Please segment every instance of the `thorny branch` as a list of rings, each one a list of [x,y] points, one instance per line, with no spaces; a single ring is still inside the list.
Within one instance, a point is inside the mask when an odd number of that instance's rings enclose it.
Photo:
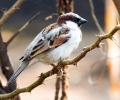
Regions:
[[[45,73],[42,73],[38,80],[37,80],[33,83],[27,87],[19,89],[17,89],[14,91],[10,93],[5,94],[1,94],[0,96],[0,100],[5,100],[13,97],[21,93],[26,92],[30,92],[35,88],[40,85],[43,84],[44,80],[49,77],[53,75],[58,73],[63,67],[63,66],[68,65],[76,64],[78,62],[86,56],[86,54],[94,49],[99,47],[99,43],[100,44],[102,40],[109,39],[119,30],[120,30],[120,24],[118,25],[116,25],[112,30],[110,33],[105,34],[97,36],[97,38],[95,42],[87,47],[83,49],[83,53],[82,51],[78,56],[71,60],[63,61],[59,62],[58,65],[51,70]]]

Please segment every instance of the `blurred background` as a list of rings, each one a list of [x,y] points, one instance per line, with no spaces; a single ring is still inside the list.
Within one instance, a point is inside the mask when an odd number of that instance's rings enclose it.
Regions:
[[[87,56],[79,62],[77,66],[70,66],[68,69],[68,79],[69,83],[68,96],[68,100],[109,100],[111,99],[116,100],[120,100],[120,99],[119,99],[115,97],[114,99],[114,93],[119,95],[120,93],[120,81],[115,82],[113,87],[113,85],[111,81],[113,79],[120,78],[119,67],[120,67],[120,63],[118,63],[120,60],[120,53],[118,53],[120,48],[113,43],[114,46],[110,48],[116,48],[118,49],[114,53],[116,52],[118,57],[117,57],[113,55],[109,57],[105,56],[101,51],[102,50],[98,48],[94,50],[87,54]],[[54,14],[57,13],[57,7],[58,1],[56,0],[27,0],[22,6],[10,19],[2,28],[2,33],[4,40],[5,41],[6,41],[29,19],[39,11],[40,15],[23,31],[15,38],[9,46],[8,50],[8,54],[14,68],[14,70],[16,70],[19,64],[19,59],[23,54],[26,47],[29,43],[41,30],[41,29],[50,24],[56,21],[56,20],[58,16],[53,16],[52,19],[46,20],[45,19],[49,16]],[[78,14],[84,18],[88,20],[88,23],[82,26],[83,35],[83,39],[78,50],[71,56],[76,56],[80,53],[82,48],[87,46],[95,41],[97,35],[100,33],[95,24],[92,16],[90,7],[89,2],[88,0],[74,0],[74,12]],[[93,0],[94,2],[95,12],[99,22],[103,29],[107,32],[109,32],[115,25],[113,21],[114,17],[115,18],[116,13],[115,14],[116,10],[112,1],[113,0]],[[56,77],[54,76],[47,79],[46,80],[43,85],[41,85],[33,90],[31,93],[26,93],[20,94],[21,98],[21,100],[52,100],[54,99],[55,89],[55,83]],[[31,66],[30,66],[18,77],[17,82],[19,88],[25,87],[29,85],[37,79],[41,72],[45,72],[51,69],[52,67],[48,65],[46,65],[40,62],[39,62],[35,64]],[[8,9],[14,4],[16,0],[0,0],[0,8]],[[118,66],[113,73],[112,70],[112,67],[108,67],[113,65],[107,61],[114,60],[112,59],[117,59],[116,65],[114,66]],[[104,51],[102,51],[108,55],[107,51],[110,51],[106,48],[109,48],[108,42],[104,41],[104,47],[105,47]],[[2,82],[5,86],[6,82],[4,76],[0,72],[1,79],[3,80]],[[119,73],[119,75],[114,77],[114,73]],[[111,9],[107,9],[110,5]],[[113,18],[108,18],[113,15]],[[0,13],[0,16],[2,16],[2,13]],[[106,19],[110,19],[107,22]],[[113,9],[113,13],[111,13],[112,11]],[[115,23],[116,23],[116,19],[115,19]],[[120,36],[118,39],[120,40]],[[119,43],[120,41],[116,41]],[[112,88],[115,87],[114,89]]]

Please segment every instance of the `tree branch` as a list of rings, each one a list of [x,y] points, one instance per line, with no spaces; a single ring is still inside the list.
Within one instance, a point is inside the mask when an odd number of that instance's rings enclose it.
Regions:
[[[33,89],[42,84],[46,78],[47,78],[53,75],[58,73],[63,67],[63,66],[68,65],[75,64],[79,61],[86,56],[86,54],[94,49],[99,47],[99,45],[102,40],[109,39],[119,30],[120,30],[120,24],[118,25],[116,25],[112,30],[110,33],[105,34],[97,36],[97,38],[95,42],[89,46],[83,49],[83,52],[78,55],[78,56],[71,60],[64,61],[60,61],[56,67],[55,67],[51,70],[45,73],[42,73],[38,80],[33,83],[27,87],[19,89],[17,89],[14,91],[10,93],[6,94],[1,94],[0,96],[0,100],[5,100],[13,97],[21,93],[26,92],[31,92],[32,90]]]
[[[45,73],[43,73],[40,75],[38,80],[33,83],[29,86],[21,89],[17,89],[14,91],[10,93],[6,94],[0,95],[0,100],[4,100],[9,99],[21,93],[27,92],[31,92],[31,90],[40,85],[43,84],[44,80],[48,77],[49,77],[57,73],[58,73],[58,72],[60,68],[61,67],[54,67],[53,69]]]
[[[13,36],[8,40],[6,44],[7,44],[7,46],[14,40],[16,36],[29,26],[36,17],[39,17],[37,16],[41,13],[39,12],[37,13],[28,20],[17,32],[15,32]]]
[[[26,0],[17,0],[13,6],[9,9],[8,10],[7,12],[6,10],[0,20],[0,29],[2,25],[15,13]]]
[[[10,62],[9,58],[7,54],[7,50],[6,45],[3,41],[1,34],[0,32],[0,56],[1,68],[2,72],[5,76],[7,80],[9,80],[14,71],[13,70],[13,69]],[[10,92],[14,90],[15,88],[16,90],[16,83],[14,83],[14,86],[13,86],[8,87],[7,91],[8,90],[7,92]]]
[[[62,95],[60,100],[67,100],[68,99],[67,94],[68,85],[67,76],[67,66],[64,66],[63,69],[62,84]]]

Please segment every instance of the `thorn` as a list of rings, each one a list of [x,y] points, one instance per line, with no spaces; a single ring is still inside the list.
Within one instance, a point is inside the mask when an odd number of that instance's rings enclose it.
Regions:
[[[84,51],[88,48],[86,47],[84,47],[83,50]]]
[[[53,68],[57,67],[56,66],[55,64],[49,64],[54,67]]]
[[[95,46],[98,48],[100,48],[100,44],[99,44]]]
[[[77,67],[78,67],[78,63],[76,61],[73,65]]]
[[[43,76],[45,74],[41,73],[38,77],[39,78]]]
[[[99,48],[103,46],[105,44],[103,43],[99,43],[97,46],[97,48]]]

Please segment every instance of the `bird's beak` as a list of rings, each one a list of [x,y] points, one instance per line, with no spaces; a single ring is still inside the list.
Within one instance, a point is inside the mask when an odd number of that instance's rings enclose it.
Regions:
[[[83,24],[88,22],[86,19],[82,18],[79,20],[79,26],[81,26]]]

